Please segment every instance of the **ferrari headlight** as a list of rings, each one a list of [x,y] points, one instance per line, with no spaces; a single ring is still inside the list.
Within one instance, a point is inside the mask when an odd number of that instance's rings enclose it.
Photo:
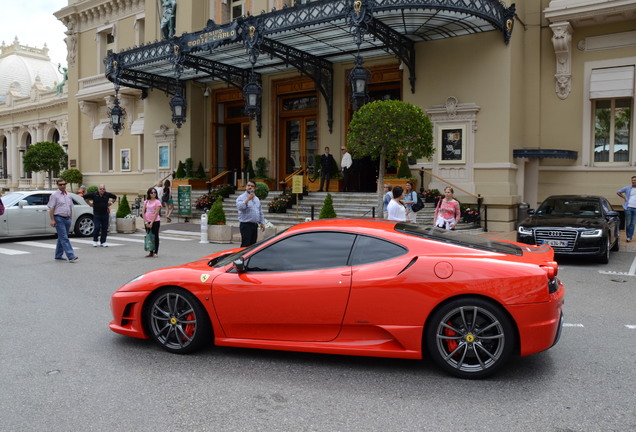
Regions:
[[[139,275],[134,278],[128,282],[126,283],[128,284],[138,281],[144,277],[145,275],[146,274],[143,274]]]
[[[532,229],[527,228],[523,226],[519,226],[518,229],[518,233],[521,235],[532,235],[533,233]]]
[[[581,232],[581,237],[598,237],[602,236],[602,232],[603,233],[601,229],[588,229],[590,230],[585,230]]]

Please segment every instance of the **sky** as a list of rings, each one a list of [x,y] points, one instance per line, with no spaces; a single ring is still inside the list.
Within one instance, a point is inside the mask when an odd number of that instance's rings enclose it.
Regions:
[[[20,44],[43,49],[45,42],[49,50],[49,55],[55,64],[61,63],[63,67],[67,67],[66,53],[67,55],[66,45],[64,41],[66,27],[52,14],[68,5],[68,0],[14,0],[2,2],[3,19],[0,28],[0,44],[3,40],[6,45],[11,45],[17,35]]]

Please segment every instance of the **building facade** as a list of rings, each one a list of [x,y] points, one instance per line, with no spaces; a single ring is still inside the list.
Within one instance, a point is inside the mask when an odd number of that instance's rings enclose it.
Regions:
[[[68,138],[67,93],[62,68],[53,64],[49,57],[47,48],[38,48],[22,45],[17,38],[10,45],[0,44],[0,189],[8,190],[44,188],[48,184],[44,173],[25,172],[23,165],[23,156],[31,145],[43,141],[55,142],[68,149]]]
[[[248,160],[266,159],[269,175],[277,184],[298,171],[309,181],[314,169],[314,157],[328,145],[336,156],[346,141],[347,127],[352,114],[350,74],[360,58],[369,77],[367,91],[372,99],[399,99],[420,106],[433,120],[436,153],[431,160],[412,161],[411,169],[426,189],[454,185],[460,200],[471,203],[478,194],[488,208],[488,228],[495,231],[514,229],[519,201],[535,204],[553,193],[587,193],[604,195],[619,207],[615,191],[636,174],[633,127],[636,56],[636,0],[591,1],[561,0],[518,0],[513,8],[491,0],[448,1],[250,0],[205,1],[69,0],[68,6],[54,14],[67,26],[68,66],[68,163],[84,172],[87,184],[107,183],[111,191],[140,193],[190,158],[219,181],[234,182]],[[255,82],[261,90],[257,113],[245,114],[244,85]],[[373,191],[377,167],[369,160],[363,163],[362,187]],[[109,113],[117,104],[127,112],[121,132],[114,134]],[[175,95],[183,96],[185,117],[175,125],[170,104]],[[362,23],[355,24],[355,8],[362,8]],[[362,26],[362,41],[355,38]],[[250,50],[250,40],[259,48]]]

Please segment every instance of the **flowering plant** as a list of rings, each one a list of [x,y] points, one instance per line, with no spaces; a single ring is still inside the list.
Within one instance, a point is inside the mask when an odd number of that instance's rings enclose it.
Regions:
[[[206,208],[210,208],[215,201],[219,194],[213,190],[213,192],[207,193],[199,197],[195,202],[195,204],[196,208],[201,209]]]
[[[480,216],[479,211],[466,205],[461,205],[460,209],[461,213],[461,216],[465,223],[466,222],[475,222],[479,220]]]
[[[426,200],[426,199],[431,200],[438,200],[442,198],[442,195],[438,189],[427,189],[422,193],[422,197]]]

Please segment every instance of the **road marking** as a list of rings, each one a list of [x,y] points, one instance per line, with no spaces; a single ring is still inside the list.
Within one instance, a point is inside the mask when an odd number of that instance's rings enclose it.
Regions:
[[[632,263],[628,272],[627,273],[623,272],[605,271],[603,271],[599,270],[599,273],[604,274],[618,275],[625,276],[636,276],[636,257],[635,257]]]
[[[625,325],[625,327],[627,327],[629,329],[636,330],[636,325]]]
[[[73,238],[72,243],[80,243],[92,245],[93,241],[91,240],[74,239]],[[112,243],[108,242],[106,243],[110,246],[120,246],[123,244]]]
[[[168,233],[164,231],[161,231],[160,234],[162,234],[160,238],[162,239],[178,241],[191,241],[194,239],[192,238],[186,238],[172,237],[168,236],[172,233]],[[145,234],[132,234],[132,236],[141,237],[145,237]],[[167,236],[163,236],[163,234],[168,234]]]
[[[179,235],[191,236],[198,237],[200,236],[200,231],[191,231],[173,230],[167,230],[163,231],[160,231],[163,233]]]
[[[120,241],[124,241],[140,243],[144,243],[144,240],[142,239],[133,238],[125,237],[110,236],[107,238]]]
[[[564,322],[563,327],[575,327],[584,328],[584,325],[579,323],[565,323]]]
[[[21,242],[17,242],[14,244],[20,244],[28,246],[38,247],[52,249],[56,249],[56,244],[51,244],[38,242],[32,241],[25,241]],[[77,249],[81,249],[78,246]]]
[[[12,255],[29,254],[30,252],[23,251],[10,249],[2,248],[0,248],[0,254],[8,255]]]

